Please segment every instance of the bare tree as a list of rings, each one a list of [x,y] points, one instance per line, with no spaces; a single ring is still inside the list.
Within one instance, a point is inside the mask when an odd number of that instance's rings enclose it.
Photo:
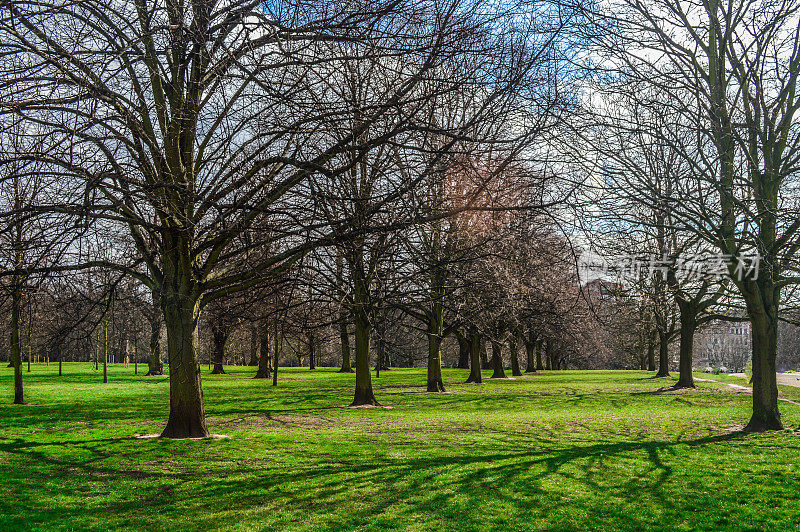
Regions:
[[[757,431],[781,428],[775,371],[777,333],[782,289],[798,281],[795,255],[800,243],[796,189],[800,156],[800,136],[796,119],[800,103],[796,82],[800,73],[800,36],[797,1],[721,2],[714,0],[703,2],[613,2],[596,15],[604,30],[595,36],[609,67],[659,94],[658,103],[666,113],[679,115],[682,124],[696,133],[691,142],[665,134],[659,141],[670,144],[691,168],[691,177],[680,181],[670,197],[662,197],[678,228],[699,236],[730,259],[728,266],[732,281],[745,301],[753,332],[753,414],[746,430]],[[738,269],[757,253],[761,263],[757,275],[739,275]]]
[[[44,148],[38,137],[26,136],[23,124],[12,118],[0,132],[0,273],[0,296],[10,299],[10,354],[11,364],[14,368],[14,404],[24,404],[22,368],[22,319],[26,304],[31,305],[36,291],[45,280],[48,268],[58,263],[73,242],[81,233],[81,228],[71,225],[64,214],[51,210],[52,192],[60,187],[58,177],[48,166],[30,158],[31,154],[42,153]]]
[[[135,277],[158,293],[164,315],[170,373],[170,413],[163,437],[207,436],[195,332],[202,308],[209,302],[246,289],[291,264],[312,248],[349,234],[326,232],[315,216],[309,177],[318,171],[331,178],[349,171],[360,158],[332,163],[341,153],[366,153],[404,129],[413,115],[398,122],[377,139],[363,133],[405,103],[420,96],[415,91],[431,68],[457,51],[465,24],[474,24],[477,11],[455,1],[412,11],[402,2],[341,4],[310,2],[267,4],[242,0],[220,4],[212,0],[200,0],[187,4],[164,1],[67,2],[52,0],[45,2],[0,2],[0,39],[2,43],[2,112],[13,112],[51,137],[51,148],[41,159],[60,170],[74,189],[61,208],[128,234],[147,273],[123,263],[104,263]],[[361,120],[344,135],[329,135],[330,116],[353,111],[324,98],[331,65],[363,60],[365,48],[372,60],[415,56],[414,67],[401,72],[378,105],[360,110]],[[246,246],[239,239],[267,217],[273,230],[266,239],[255,234]],[[76,261],[68,267],[89,266]],[[257,253],[268,245],[271,253]]]

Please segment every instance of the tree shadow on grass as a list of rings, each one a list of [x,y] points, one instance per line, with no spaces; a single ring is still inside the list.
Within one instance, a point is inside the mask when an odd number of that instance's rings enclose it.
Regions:
[[[639,382],[650,381],[661,379],[671,379],[675,378],[671,375],[667,376],[649,375],[650,374],[637,378],[632,377],[631,380]]]
[[[606,493],[633,503],[644,494],[659,498],[661,488],[672,475],[672,467],[664,457],[674,457],[676,445],[698,446],[721,443],[744,437],[744,432],[729,433],[684,441],[646,441],[583,445],[535,451],[520,449],[503,453],[489,453],[476,456],[460,455],[354,463],[348,460],[306,468],[300,471],[274,470],[250,480],[223,481],[205,489],[204,497],[212,499],[249,490],[259,493],[280,493],[283,500],[298,508],[324,514],[339,511],[356,492],[370,492],[370,486],[380,486],[379,497],[371,498],[363,510],[366,515],[377,516],[390,511],[395,514],[405,512],[412,519],[422,513],[439,517],[454,511],[480,529],[487,526],[485,509],[477,501],[486,499],[488,493],[501,506],[518,515],[544,515],[563,510],[563,501],[551,492],[554,483],[571,482],[595,493]],[[619,456],[644,452],[646,459],[646,471],[619,480],[615,485],[606,473],[607,464]],[[242,511],[264,503],[263,495],[236,501]],[[476,504],[457,502],[454,493],[473,500]],[[626,520],[635,523],[636,515],[625,515]],[[219,526],[219,518],[205,524]],[[347,475],[347,482],[342,482],[342,474]]]
[[[688,393],[693,389],[672,385],[658,388],[654,390],[640,391],[630,392],[630,395],[638,396],[641,395],[658,395],[665,394],[673,392],[677,392]]]
[[[7,478],[7,489],[24,486],[25,510],[30,519],[46,528],[62,524],[67,516],[79,528],[127,519],[129,526],[166,525],[189,514],[193,525],[201,529],[243,525],[242,515],[256,524],[267,518],[285,526],[291,512],[298,512],[332,527],[352,509],[356,520],[352,527],[366,525],[385,512],[414,521],[422,514],[440,520],[455,512],[470,525],[481,529],[497,516],[487,516],[480,502],[488,497],[506,509],[509,519],[525,519],[535,516],[553,525],[549,515],[564,509],[560,484],[594,494],[606,494],[614,500],[632,504],[641,496],[662,497],[661,488],[672,477],[676,445],[695,447],[727,442],[747,437],[738,431],[683,441],[659,441],[647,440],[571,445],[565,446],[508,432],[481,447],[440,449],[437,456],[419,457],[344,454],[322,450],[311,452],[315,461],[290,468],[268,457],[252,457],[247,461],[224,470],[214,467],[216,462],[183,471],[138,469],[132,452],[127,468],[105,463],[128,437],[54,441],[44,444],[13,438],[0,439],[0,452],[33,470],[50,471],[54,475],[78,475],[54,488],[49,476]],[[114,497],[96,511],[81,513],[64,501],[77,497],[97,482],[110,491],[132,481],[139,501],[122,501]],[[608,474],[623,462],[634,460],[637,471],[614,475]],[[624,515],[632,525],[653,525],[642,516]],[[150,512],[143,511],[143,500],[158,507],[158,523]],[[167,441],[163,448],[201,448]],[[586,498],[568,504],[595,504]],[[395,445],[397,451],[414,442],[401,442]],[[224,511],[208,513],[209,504]],[[47,493],[47,500],[36,500],[36,495]],[[351,509],[355,496],[359,506]]]

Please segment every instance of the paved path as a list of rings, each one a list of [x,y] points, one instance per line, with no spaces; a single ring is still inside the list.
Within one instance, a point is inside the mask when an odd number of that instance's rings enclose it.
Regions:
[[[790,385],[791,386],[800,387],[800,375],[796,373],[777,373],[777,380],[778,384]]]
[[[800,373],[777,373],[776,375],[778,384],[786,385],[791,386],[800,387]],[[747,378],[744,373],[733,373],[731,375],[743,378]]]
[[[694,377],[694,380],[705,382],[716,382],[738,390],[742,390],[752,394],[752,387],[737,384],[729,383],[712,379],[709,379]],[[800,387],[800,378],[795,378],[793,374],[777,374],[779,384],[785,384]],[[800,402],[793,401],[779,396],[779,400],[800,406]],[[786,376],[791,377],[791,382],[782,382],[781,377]],[[734,376],[746,378],[744,374],[730,374]]]

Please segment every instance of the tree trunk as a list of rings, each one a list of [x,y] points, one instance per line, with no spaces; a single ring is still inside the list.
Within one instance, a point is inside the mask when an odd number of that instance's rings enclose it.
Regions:
[[[783,428],[778,407],[778,392],[776,374],[777,334],[779,290],[774,287],[771,279],[758,279],[758,286],[751,291],[743,291],[751,321],[752,337],[752,358],[753,410],[751,418],[744,430],[748,432],[760,432],[768,430],[779,430]],[[765,278],[769,272],[764,272]]]
[[[339,373],[350,373],[354,371],[351,364],[350,339],[348,329],[349,317],[349,313],[345,305],[343,300],[339,310],[339,329],[342,364]],[[337,249],[336,266],[336,279],[342,294],[346,293],[344,271],[344,258],[341,249]]]
[[[351,363],[350,340],[348,329],[348,320],[347,322],[345,311],[342,311],[339,326],[340,341],[342,362],[342,363],[339,373],[349,373],[353,372]]]
[[[309,370],[316,370],[316,363],[315,359],[316,355],[316,338],[314,334],[308,334],[309,346]]]
[[[458,342],[459,348],[459,356],[458,361],[457,368],[462,369],[468,369],[470,366],[470,356],[471,352],[470,343],[468,339],[460,333],[456,332],[456,337]]]
[[[536,355],[536,371],[540,371],[544,369],[542,358],[542,350],[543,352],[542,346],[544,342],[544,338],[540,338],[537,342]]]
[[[174,287],[164,295],[164,315],[167,334],[167,350],[170,373],[170,410],[168,422],[161,436],[168,438],[207,437],[208,433],[206,425],[200,369],[197,357],[197,322],[199,318],[199,310],[189,288],[183,285],[189,282],[176,278]]]
[[[441,300],[437,300],[435,295],[434,302],[429,316],[428,331],[428,353],[427,376],[427,392],[445,392],[442,378],[441,365],[441,347],[444,327],[443,325],[444,309]]]
[[[104,316],[103,323],[103,382],[106,383],[108,382],[108,375],[107,371],[108,361],[108,321]],[[59,358],[59,364],[60,362],[60,356]],[[59,370],[60,372],[60,365]]]
[[[481,367],[486,370],[492,368],[491,363],[488,356],[488,351],[486,343],[485,338],[481,337],[480,351],[481,363]]]
[[[491,378],[507,378],[503,368],[502,351],[502,344],[495,340],[491,340],[492,352],[492,361],[493,373]]]
[[[250,357],[248,364],[250,366],[259,366],[259,355],[258,353],[260,342],[258,327],[257,323],[253,323],[251,327],[250,355]]]
[[[382,327],[377,336],[375,343],[376,359],[376,364],[375,368],[378,376],[380,371],[389,371],[389,366],[386,354],[385,331]]]
[[[278,320],[274,318],[273,325],[273,341],[274,345],[273,360],[273,381],[272,385],[277,387],[278,381],[279,353],[280,351],[280,342]]]
[[[160,358],[160,320],[158,326],[153,328],[150,337],[150,355],[148,361],[148,371],[145,376],[156,376],[163,375],[163,365]]]
[[[377,345],[376,364],[375,368],[376,374],[376,378],[380,378],[380,372],[382,368],[380,353],[381,353],[380,348],[380,346],[381,340],[379,336],[376,340]]]
[[[473,330],[471,333],[470,348],[470,374],[466,382],[469,383],[482,383],[482,379],[481,348],[482,340],[481,336],[477,331]]]
[[[693,346],[694,336],[697,325],[697,308],[689,302],[677,298],[680,312],[680,326],[679,369],[679,379],[675,386],[677,388],[695,388],[692,372]]]
[[[24,404],[21,344],[21,327],[20,322],[22,293],[21,295],[21,283],[16,275],[13,280],[12,296],[11,329],[10,335],[11,363],[14,369],[14,404]]]
[[[638,362],[639,362],[638,366],[641,371],[646,371],[647,367],[647,358],[645,346],[647,344],[644,342],[641,343],[641,350],[639,347],[639,343],[637,340],[636,347],[638,358]]]
[[[648,342],[647,349],[647,371],[656,371],[655,360],[655,331],[650,337]]]
[[[429,350],[427,374],[427,392],[445,392],[442,376],[441,367],[441,338],[429,339]]]
[[[553,363],[553,353],[552,342],[548,339],[546,343],[545,358],[546,370],[552,370],[553,368],[552,361]]]
[[[253,328],[253,335],[259,342],[259,356],[257,356],[257,364],[258,368],[254,378],[259,379],[269,379],[271,376],[271,369],[270,364],[271,360],[270,351],[270,337],[269,324],[268,320],[264,320],[263,327],[263,331],[259,336],[256,332],[256,327]]]
[[[356,384],[353,402],[352,401],[351,406],[367,405],[379,405],[373,393],[371,378],[370,357],[370,337],[372,328],[365,308],[358,308],[354,315],[355,338],[356,380]]]
[[[509,345],[511,361],[512,376],[522,376],[522,374],[519,363],[518,359],[517,344],[517,338],[514,336],[512,336],[509,341]]]
[[[669,377],[669,352],[668,354],[669,343],[667,334],[659,331],[659,370],[655,377]]]
[[[214,367],[210,374],[224,374],[226,373],[223,366],[224,363],[225,347],[227,340],[227,335],[226,331],[219,329],[212,330],[213,344],[213,357]]]
[[[524,343],[526,354],[526,373],[536,372],[536,350],[537,340],[535,336],[531,334],[526,337]]]
[[[149,344],[150,350],[148,365],[148,371],[145,376],[156,376],[163,375],[163,365],[161,361],[160,341],[161,329],[162,324],[160,315],[155,313],[161,313],[161,308],[154,308],[153,311],[156,315],[152,317],[151,323],[150,340]]]

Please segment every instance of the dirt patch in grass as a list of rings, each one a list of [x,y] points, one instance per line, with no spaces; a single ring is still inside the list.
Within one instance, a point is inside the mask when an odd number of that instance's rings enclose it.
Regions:
[[[167,439],[178,439],[201,440],[209,439],[218,440],[229,439],[230,436],[222,434],[211,434],[207,437],[203,438],[198,437],[190,438],[164,438]],[[161,433],[151,433],[149,434],[134,434],[132,438],[139,440],[144,440],[157,439],[161,438]]]
[[[366,404],[364,405],[343,405],[339,408],[360,409],[395,409],[391,406],[379,405],[374,405]]]

